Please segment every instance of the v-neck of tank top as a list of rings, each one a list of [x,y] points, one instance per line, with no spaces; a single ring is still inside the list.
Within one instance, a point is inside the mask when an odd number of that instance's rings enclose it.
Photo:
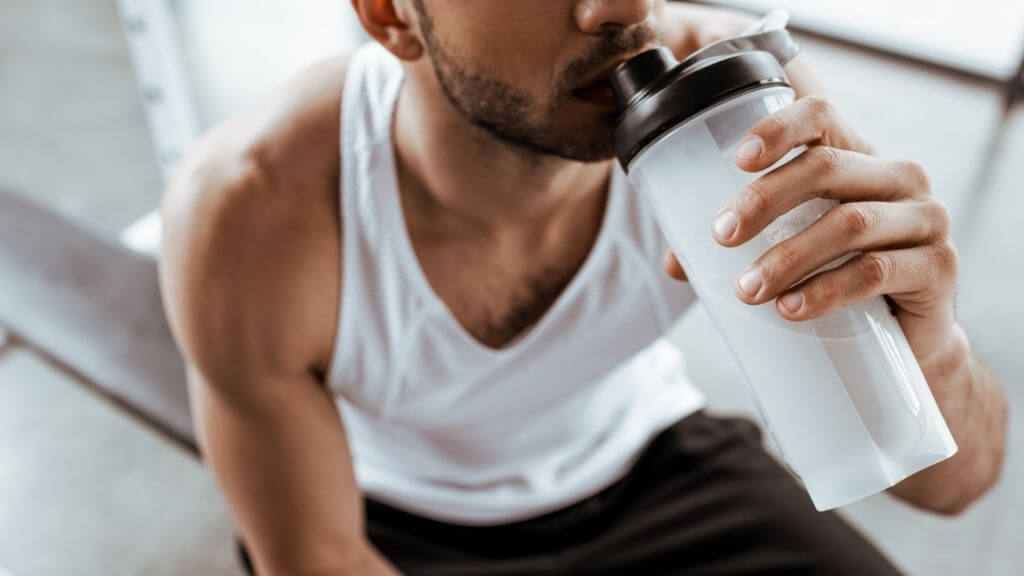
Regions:
[[[472,350],[479,354],[497,358],[513,356],[520,351],[527,348],[547,331],[563,310],[589,282],[595,271],[605,259],[605,254],[609,249],[614,234],[615,216],[621,211],[620,204],[625,184],[625,174],[613,165],[611,171],[602,219],[597,237],[583,263],[551,305],[537,321],[525,328],[509,342],[498,349],[483,343],[469,332],[431,285],[415,252],[404,215],[398,181],[393,139],[389,137],[377,141],[376,145],[383,147],[379,152],[382,163],[381,172],[387,180],[382,185],[383,213],[386,219],[385,227],[390,231],[406,274],[428,304],[442,316],[443,322],[450,324],[452,331]],[[394,113],[392,109],[384,134],[391,135]]]

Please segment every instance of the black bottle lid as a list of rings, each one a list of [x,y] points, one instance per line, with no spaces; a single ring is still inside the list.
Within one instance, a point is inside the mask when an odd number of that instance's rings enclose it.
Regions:
[[[624,169],[628,170],[629,163],[649,144],[670,130],[716,105],[750,90],[773,86],[790,87],[782,66],[772,53],[760,49],[713,56],[679,63],[667,48],[657,48],[640,54],[620,65],[611,75],[610,81],[618,103],[619,115],[614,135],[614,147],[618,158]]]
[[[664,74],[679,64],[670,50],[664,46],[641,53],[613,70],[611,84],[621,110],[623,103],[631,101],[635,95],[653,83]]]

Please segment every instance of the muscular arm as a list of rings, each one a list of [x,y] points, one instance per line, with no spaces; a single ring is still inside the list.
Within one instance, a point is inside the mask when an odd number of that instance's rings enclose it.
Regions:
[[[238,527],[252,553],[259,575],[395,574],[364,537],[362,501],[354,477],[342,421],[321,380],[331,353],[336,323],[340,261],[337,210],[337,154],[316,154],[320,139],[337,139],[337,94],[325,98],[315,82],[336,79],[344,66],[332,63],[290,89],[282,104],[255,110],[212,131],[170,186],[163,208],[165,226],[160,278],[172,329],[188,363],[190,397],[201,449],[222,489]]]
[[[959,448],[958,452],[951,458],[918,472],[889,489],[888,493],[918,507],[949,515],[961,514],[999,481],[1005,459],[1008,411],[1005,393],[995,374],[983,359],[972,353],[966,333],[957,324],[956,337],[949,352],[930,362],[921,362],[921,368]]]

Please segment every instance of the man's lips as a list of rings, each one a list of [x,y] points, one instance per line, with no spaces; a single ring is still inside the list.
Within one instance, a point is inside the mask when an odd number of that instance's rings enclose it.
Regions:
[[[589,101],[605,105],[615,106],[617,103],[610,83],[609,78],[612,73],[620,64],[629,59],[626,57],[621,57],[601,68],[600,72],[595,74],[582,85],[572,90],[572,94],[578,98]]]
[[[576,97],[583,100],[605,106],[614,107],[618,104],[610,83],[606,79],[572,91],[572,94]]]
[[[572,90],[572,94],[578,98],[588,101],[611,106],[617,106],[617,102],[610,84],[609,79],[616,68],[624,62],[643,51],[622,56],[610,62],[576,88]]]
[[[618,57],[608,63],[599,69],[599,71],[590,76],[578,85],[576,89],[581,89],[589,87],[607,80],[617,67],[628,60],[636,54],[631,54]]]

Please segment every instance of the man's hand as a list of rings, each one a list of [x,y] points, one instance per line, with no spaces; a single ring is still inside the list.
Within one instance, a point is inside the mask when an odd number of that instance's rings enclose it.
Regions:
[[[794,148],[805,144],[809,150],[791,162],[756,179],[721,210],[710,232],[722,246],[736,247],[750,240],[781,215],[812,198],[838,199],[840,203],[800,233],[774,246],[738,275],[735,285],[736,297],[752,306],[775,300],[776,311],[787,320],[800,321],[827,315],[838,309],[882,294],[890,304],[960,449],[956,456],[914,475],[890,489],[890,493],[917,506],[949,514],[960,513],[998,480],[1005,452],[1006,400],[991,370],[971,354],[968,336],[955,320],[955,292],[959,263],[957,251],[950,237],[950,209],[932,196],[927,176],[918,164],[876,158],[873,147],[849,127],[824,97],[808,96],[755,124],[737,150],[736,165],[748,173],[767,169]],[[857,254],[837,267],[808,276],[825,265],[851,253]],[[677,261],[671,256],[667,265],[670,275],[686,279]]]
[[[722,246],[738,246],[753,238],[778,217],[814,197],[836,199],[842,202],[805,230],[771,248],[736,279],[736,295],[753,306],[776,298],[776,311],[786,319],[800,321],[827,315],[838,309],[880,295],[887,296],[918,360],[925,366],[963,344],[963,333],[955,327],[954,300],[958,266],[958,253],[950,237],[950,210],[932,195],[925,171],[916,163],[876,158],[872,146],[852,130],[825,99],[810,95],[757,123],[737,150],[736,163],[743,171],[764,171],[796,146],[806,145],[810,148],[795,160],[753,182],[719,213],[713,234]],[[802,279],[821,267],[853,251],[863,252],[839,267]]]
[[[753,293],[746,293],[737,279],[737,296],[753,306],[777,298],[776,308],[783,317],[796,321],[814,318],[877,295],[885,295],[894,308],[917,359],[923,366],[949,356],[951,350],[969,347],[966,337],[954,319],[954,299],[959,257],[950,237],[950,214],[947,206],[932,197],[928,178],[920,166],[912,162],[890,161],[875,157],[875,148],[848,126],[824,97],[821,83],[809,67],[803,53],[787,65],[786,71],[800,100],[755,125],[738,151],[737,166],[752,173],[768,168],[796,146],[809,145],[809,150],[796,160],[754,182],[722,210],[734,213],[722,222],[733,229],[729,237],[714,236],[724,246],[739,246],[755,236],[779,216],[813,197],[836,198],[843,203],[800,234],[774,247],[753,264],[749,281]],[[737,34],[756,19],[728,10],[682,3],[669,3],[666,7],[666,37],[679,58],[719,38]],[[839,267],[793,284],[827,263],[856,250],[864,253]],[[666,272],[680,280],[687,280],[686,273],[671,254],[666,255]]]
[[[1004,393],[991,368],[971,353],[969,339],[955,319],[954,291],[958,272],[958,255],[949,235],[950,215],[947,207],[932,197],[927,177],[917,164],[876,159],[873,147],[850,128],[822,95],[825,91],[806,55],[801,53],[784,68],[799,100],[753,127],[746,141],[751,144],[735,162],[742,169],[756,173],[770,166],[794,147],[805,143],[810,148],[802,157],[754,182],[722,210],[736,213],[732,234],[724,237],[710,231],[723,246],[738,246],[751,239],[782,213],[813,197],[837,198],[842,203],[806,230],[773,248],[752,264],[761,274],[760,286],[748,296],[736,280],[738,298],[755,305],[775,299],[779,315],[797,321],[825,315],[838,308],[881,294],[890,302],[960,450],[955,456],[920,472],[889,489],[890,493],[916,506],[953,515],[965,509],[998,480],[1005,454],[1007,407]],[[674,2],[667,5],[670,44],[679,58],[713,40],[736,34],[754,19],[719,9]],[[807,274],[847,253],[863,252],[837,268],[804,279]],[[688,276],[670,252],[664,264],[669,275],[686,282]],[[781,300],[789,295],[799,305],[790,311]]]

